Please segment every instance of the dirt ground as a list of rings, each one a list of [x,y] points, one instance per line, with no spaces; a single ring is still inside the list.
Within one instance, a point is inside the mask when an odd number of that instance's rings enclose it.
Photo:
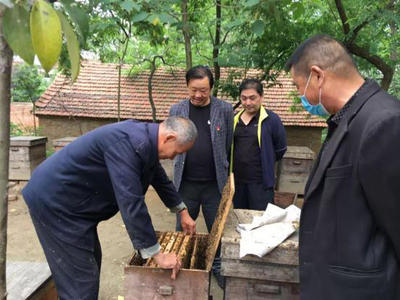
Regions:
[[[124,265],[127,263],[133,252],[133,248],[119,213],[110,220],[100,223],[98,229],[103,254],[100,286],[99,299],[117,299],[118,295],[123,295]],[[7,261],[20,261],[43,262],[45,258],[35,232],[26,206],[23,200],[19,197],[18,201],[9,201],[8,236]],[[169,212],[163,204],[153,189],[150,189],[146,195],[146,201],[155,229],[165,231],[174,231],[175,225],[175,215]],[[211,278],[211,294],[214,300],[218,300],[223,299],[223,292],[218,286],[213,275]],[[197,222],[197,232],[206,232],[206,226],[201,215]]]

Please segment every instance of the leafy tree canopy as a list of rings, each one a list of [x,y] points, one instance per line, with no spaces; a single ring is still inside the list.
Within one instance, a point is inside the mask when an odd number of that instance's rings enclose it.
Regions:
[[[34,65],[21,64],[14,66],[11,82],[11,100],[14,102],[35,102],[46,89],[53,78],[45,78],[42,72]]]

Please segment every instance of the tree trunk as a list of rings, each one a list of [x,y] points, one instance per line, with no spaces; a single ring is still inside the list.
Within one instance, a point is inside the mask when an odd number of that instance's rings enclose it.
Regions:
[[[153,98],[152,93],[152,82],[154,74],[156,70],[156,66],[155,62],[157,57],[158,56],[154,57],[151,63],[151,68],[149,77],[148,82],[148,87],[149,101],[151,106],[152,112],[152,118],[154,123],[157,121],[156,116],[156,109]]]
[[[221,45],[220,37],[221,35],[221,0],[216,0],[216,25],[215,40],[213,44],[213,62],[215,79],[215,83],[213,91],[213,95],[216,97],[218,95],[218,91],[220,78],[220,66],[218,62],[219,53],[219,49]]]
[[[126,33],[124,43],[123,45],[124,47],[122,55],[119,61],[118,70],[118,81],[117,100],[117,121],[120,122],[121,106],[121,78],[122,68],[126,54],[129,43],[130,36],[131,32],[131,27],[129,27],[129,33]]]
[[[2,29],[2,18],[6,9],[4,5],[0,4],[0,299],[6,299],[6,259],[7,237],[8,188],[9,153],[10,135],[10,87],[11,79],[12,53],[3,36]]]
[[[182,24],[183,22],[182,30],[184,38],[185,44],[186,64],[186,70],[189,70],[192,66],[192,57],[191,44],[190,27],[188,21],[188,13],[187,8],[188,0],[183,0],[181,5],[182,15]]]
[[[120,62],[118,66],[118,81],[117,98],[117,121],[120,122],[120,100],[121,82],[121,73],[122,63]]]

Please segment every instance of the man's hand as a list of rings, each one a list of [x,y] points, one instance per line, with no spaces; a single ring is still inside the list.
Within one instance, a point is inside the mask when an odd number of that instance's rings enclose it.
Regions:
[[[196,233],[196,225],[195,221],[191,218],[187,210],[188,209],[183,209],[180,213],[182,229],[185,234],[189,233],[191,235]]]
[[[171,279],[176,279],[176,277],[181,267],[181,262],[179,258],[173,253],[164,253],[160,252],[154,256],[153,257],[154,260],[161,268],[166,269],[172,269],[172,272]]]

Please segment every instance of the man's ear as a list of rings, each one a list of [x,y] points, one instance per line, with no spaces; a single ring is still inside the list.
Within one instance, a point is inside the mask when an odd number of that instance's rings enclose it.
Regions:
[[[175,142],[177,138],[176,135],[177,134],[172,133],[168,133],[165,137],[164,143],[171,142]]]
[[[319,66],[314,65],[311,67],[311,71],[317,76],[315,76],[318,80],[318,86],[321,87],[323,82],[324,82],[324,76],[325,78],[324,70],[319,67]]]

